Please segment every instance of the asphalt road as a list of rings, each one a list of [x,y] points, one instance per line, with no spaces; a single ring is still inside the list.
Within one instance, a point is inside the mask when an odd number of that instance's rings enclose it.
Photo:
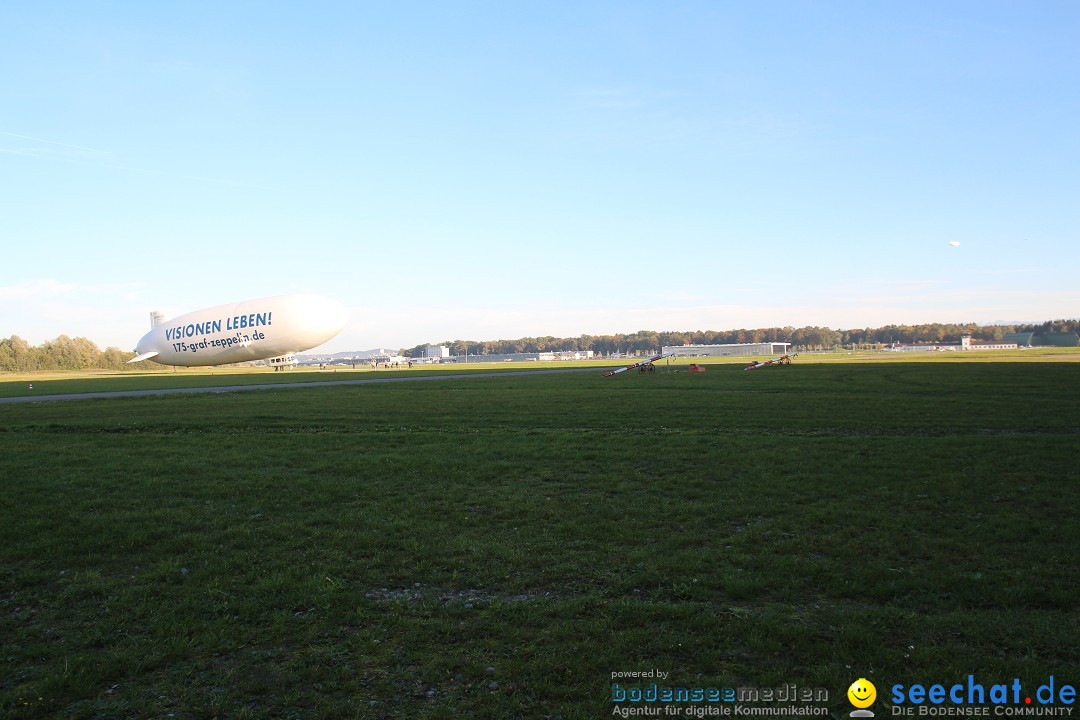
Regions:
[[[221,393],[290,388],[304,388],[438,380],[459,380],[473,378],[485,378],[584,372],[596,372],[601,375],[607,368],[591,368],[548,369],[443,375],[386,377],[349,380],[216,386],[209,387],[175,388],[117,391],[41,395],[0,398],[0,404],[47,402],[158,395],[201,393]]]

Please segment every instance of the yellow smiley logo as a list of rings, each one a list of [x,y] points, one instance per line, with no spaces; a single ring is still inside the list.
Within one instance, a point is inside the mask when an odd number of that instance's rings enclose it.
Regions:
[[[876,698],[876,688],[872,683],[864,678],[860,678],[851,685],[847,692],[848,698],[852,705],[858,708],[865,708],[873,704]]]

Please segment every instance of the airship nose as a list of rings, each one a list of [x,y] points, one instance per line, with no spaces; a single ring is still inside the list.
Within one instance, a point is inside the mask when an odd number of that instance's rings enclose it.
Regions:
[[[347,308],[340,302],[323,296],[315,295],[300,295],[293,298],[290,303],[298,322],[298,326],[303,328],[303,333],[314,346],[323,343],[338,334],[345,326],[350,318]]]
[[[334,336],[345,327],[349,319],[349,315],[348,310],[345,305],[335,300],[326,298],[327,304],[325,315],[328,325],[328,329],[332,328]]]
[[[349,318],[347,309],[342,303],[326,297],[314,296],[309,310],[309,316],[313,325],[319,328],[327,337],[332,337],[341,331],[347,323]]]

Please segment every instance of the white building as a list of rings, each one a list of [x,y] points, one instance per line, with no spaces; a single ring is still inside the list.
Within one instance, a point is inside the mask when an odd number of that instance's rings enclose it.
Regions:
[[[902,345],[898,344],[883,348],[884,351],[895,352],[949,352],[964,351],[1018,349],[1018,343],[987,342],[989,343],[973,342],[971,336],[963,336],[959,345],[950,344],[932,343],[912,345]]]
[[[662,348],[662,354],[674,353],[675,358],[705,357],[751,356],[787,354],[792,343],[780,342],[764,342],[762,343],[749,343],[714,345],[696,345],[666,346]]]
[[[430,345],[425,348],[424,355],[425,358],[434,358],[441,359],[450,357],[449,347],[445,346]]]
[[[992,343],[972,342],[971,336],[962,336],[960,350],[987,350],[1016,349],[1019,347],[1017,343],[1000,343],[1002,342]]]
[[[558,351],[554,353],[554,358],[558,360],[573,360],[592,359],[594,356],[594,351],[572,351],[569,350],[565,351]]]

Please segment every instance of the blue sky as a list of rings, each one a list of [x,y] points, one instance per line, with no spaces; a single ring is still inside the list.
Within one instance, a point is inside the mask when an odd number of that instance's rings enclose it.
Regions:
[[[35,344],[64,333],[131,350],[157,308],[170,317],[204,307],[285,292],[320,292],[350,305],[353,321],[325,350],[402,347],[441,340],[798,325],[850,328],[894,323],[1028,321],[1080,316],[1080,5],[1074,2],[587,2],[9,3],[0,8],[0,337],[17,334]]]

